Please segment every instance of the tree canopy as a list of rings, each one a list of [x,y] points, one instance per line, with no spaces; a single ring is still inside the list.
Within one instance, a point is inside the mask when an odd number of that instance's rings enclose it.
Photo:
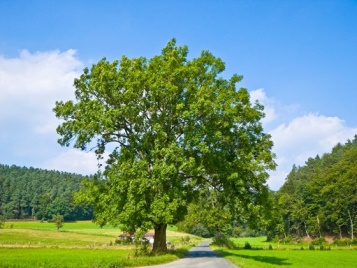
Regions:
[[[142,57],[130,59],[125,56],[110,63],[104,58],[90,68],[85,68],[83,74],[74,81],[75,89],[75,100],[57,102],[54,111],[57,117],[65,121],[56,129],[61,137],[58,142],[65,147],[73,143],[74,147],[85,151],[91,145],[100,159],[107,150],[109,155],[104,172],[93,182],[87,184],[81,198],[95,206],[95,220],[100,224],[121,225],[126,231],[133,232],[139,229],[155,228],[154,253],[166,251],[166,225],[183,219],[188,205],[199,190],[206,189],[217,191],[220,203],[228,204],[231,209],[247,210],[250,203],[260,203],[262,194],[266,189],[267,170],[275,168],[274,157],[271,151],[273,144],[269,135],[264,133],[260,120],[264,117],[263,106],[256,102],[252,104],[247,90],[243,88],[236,89],[236,83],[241,81],[242,77],[234,74],[229,80],[219,76],[225,69],[224,62],[207,51],[203,51],[198,58],[188,59],[188,46],[176,46],[176,42],[173,38],[163,49],[161,54],[149,59]]]

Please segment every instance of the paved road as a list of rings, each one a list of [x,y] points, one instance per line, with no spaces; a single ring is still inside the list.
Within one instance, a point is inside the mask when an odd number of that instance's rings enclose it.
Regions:
[[[223,258],[216,255],[209,247],[209,241],[205,241],[197,246],[192,248],[187,254],[185,258],[175,261],[170,263],[152,266],[146,266],[141,268],[190,268],[235,268],[237,267],[235,266]]]

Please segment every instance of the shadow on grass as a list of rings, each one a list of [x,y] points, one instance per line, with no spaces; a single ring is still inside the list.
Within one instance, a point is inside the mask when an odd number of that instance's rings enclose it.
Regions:
[[[292,265],[292,263],[287,261],[289,260],[286,258],[282,258],[266,256],[254,256],[236,253],[234,252],[228,252],[220,250],[215,250],[216,253],[221,256],[226,257],[230,256],[235,257],[253,260],[259,262],[261,262],[279,266],[283,266],[283,265],[287,266]]]

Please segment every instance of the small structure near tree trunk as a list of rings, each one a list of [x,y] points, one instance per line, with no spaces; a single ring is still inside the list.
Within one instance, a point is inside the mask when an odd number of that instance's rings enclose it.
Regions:
[[[124,242],[128,242],[133,243],[135,238],[135,234],[125,233],[122,234],[118,236],[118,240]],[[146,233],[141,237],[142,241],[147,241],[151,244],[155,243],[154,242],[154,233]]]

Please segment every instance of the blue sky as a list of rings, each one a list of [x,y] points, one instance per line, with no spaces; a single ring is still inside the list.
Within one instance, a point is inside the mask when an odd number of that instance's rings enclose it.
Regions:
[[[113,60],[125,55],[129,57],[145,56],[149,58],[159,53],[171,38],[176,37],[178,45],[188,45],[190,52],[189,57],[197,57],[202,50],[208,50],[226,62],[226,70],[222,75],[228,77],[235,73],[245,76],[239,86],[248,88],[253,99],[257,99],[266,106],[266,117],[263,122],[266,132],[270,133],[275,144],[274,151],[277,155],[278,170],[272,173],[268,182],[270,187],[275,190],[280,187],[293,164],[301,165],[310,157],[329,152],[337,142],[343,143],[357,134],[356,100],[357,96],[357,0],[320,0],[204,1],[32,1],[0,0],[0,163],[61,170],[87,174],[95,172],[97,163],[93,154],[58,146],[55,128],[59,123],[52,111],[55,101],[73,99],[73,79],[79,76],[83,68],[96,62],[103,57]]]

